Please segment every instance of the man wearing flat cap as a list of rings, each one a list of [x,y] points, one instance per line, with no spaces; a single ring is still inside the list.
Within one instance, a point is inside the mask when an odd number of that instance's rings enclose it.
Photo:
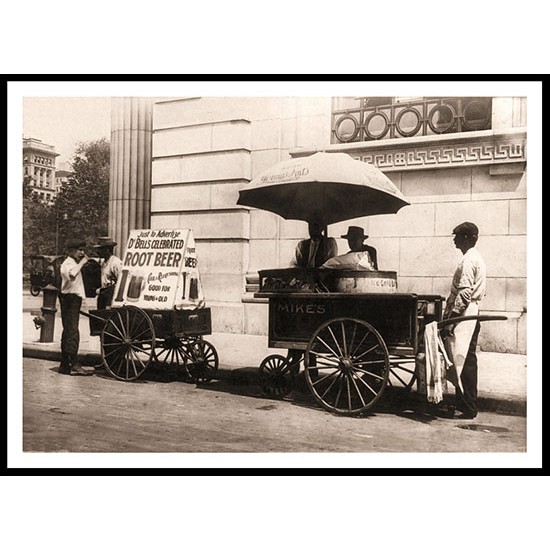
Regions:
[[[115,286],[122,270],[122,263],[121,259],[114,255],[113,250],[117,243],[109,236],[99,237],[97,244],[93,246],[101,260],[101,286],[98,290],[97,305],[98,310],[109,309],[112,303]]]
[[[61,361],[58,372],[62,374],[73,375],[88,375],[92,373],[85,370],[78,364],[78,353],[80,337],[79,330],[80,311],[83,300],[86,296],[84,283],[81,270],[88,261],[85,251],[86,243],[78,240],[69,243],[67,247],[68,256],[60,266],[61,282],[61,287],[59,295],[62,323],[63,327],[61,341]]]
[[[453,229],[455,247],[462,252],[463,256],[455,271],[443,318],[446,319],[465,316],[475,316],[479,314],[479,305],[486,293],[486,267],[483,258],[475,247],[479,233],[478,228],[473,222],[463,222]],[[454,366],[456,379],[454,383],[457,400],[456,407],[463,412],[462,418],[474,418],[477,414],[477,382],[478,368],[476,350],[480,327],[480,322],[476,320],[461,322],[442,329],[442,335]]]

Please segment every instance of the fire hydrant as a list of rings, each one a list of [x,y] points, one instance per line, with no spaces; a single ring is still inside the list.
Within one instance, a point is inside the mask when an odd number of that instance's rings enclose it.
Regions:
[[[58,290],[53,285],[49,284],[42,288],[43,294],[43,304],[41,308],[42,316],[36,317],[33,320],[37,329],[41,328],[40,341],[42,343],[49,343],[53,342],[54,329],[55,325],[55,315],[57,311],[56,307],[57,295]]]

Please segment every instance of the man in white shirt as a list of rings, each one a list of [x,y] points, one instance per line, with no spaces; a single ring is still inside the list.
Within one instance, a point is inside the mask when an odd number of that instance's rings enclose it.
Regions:
[[[455,271],[443,318],[446,319],[465,316],[475,316],[479,314],[479,305],[486,293],[486,267],[483,259],[475,246],[477,242],[479,232],[477,226],[470,222],[463,222],[453,229],[455,247],[460,249],[463,255]],[[457,379],[455,383],[457,402],[457,408],[463,412],[462,418],[475,418],[477,414],[477,386],[478,368],[476,350],[480,327],[480,322],[476,320],[461,322],[443,329],[442,333],[456,372]]]
[[[98,238],[98,242],[94,247],[101,259],[101,286],[98,290],[97,303],[98,310],[111,308],[115,286],[122,270],[122,260],[113,254],[113,250],[117,243],[109,236]]]
[[[60,266],[61,278],[61,287],[59,296],[63,329],[61,340],[61,361],[58,372],[62,374],[85,375],[94,374],[83,369],[78,363],[78,350],[80,341],[79,326],[79,318],[82,301],[86,296],[84,284],[81,271],[83,266],[87,263],[88,259],[84,251],[86,242],[75,241],[68,244],[68,256]]]

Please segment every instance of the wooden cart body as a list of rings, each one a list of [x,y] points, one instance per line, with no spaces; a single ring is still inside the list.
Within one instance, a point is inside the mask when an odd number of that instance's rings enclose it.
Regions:
[[[86,314],[90,320],[90,334],[101,338],[103,364],[112,375],[123,380],[133,380],[139,377],[151,363],[170,365],[183,368],[191,380],[209,380],[217,373],[218,357],[214,346],[202,338],[211,333],[211,311],[205,304],[199,273],[194,240],[191,229],[149,229],[131,231],[123,258],[122,272],[114,288],[112,305],[109,309],[93,310]]]
[[[317,294],[299,293],[260,293],[256,295],[269,298],[269,347],[305,350],[315,330],[322,324],[336,318],[348,317],[365,321],[371,324],[382,336],[390,354],[407,356],[416,354],[425,324],[432,321],[441,321],[443,297],[435,295],[396,294],[356,294],[332,293]]]
[[[422,348],[425,327],[429,323],[442,321],[443,296],[397,292],[395,272],[376,272],[362,273],[339,270],[297,269],[260,270],[260,290],[254,296],[268,300],[268,345],[272,348],[284,348],[288,350],[287,357],[277,354],[266,357],[260,366],[260,381],[266,393],[275,397],[287,396],[293,386],[293,380],[303,363],[306,381],[315,398],[329,411],[344,414],[359,414],[370,408],[379,398],[387,385],[400,386],[407,390],[411,388],[416,378],[416,356]],[[362,285],[349,284],[348,278],[365,277],[372,292],[357,292]],[[339,288],[354,288],[354,292],[338,292]]]
[[[150,310],[144,309],[140,310],[151,319],[155,334],[156,339],[177,338],[183,338],[200,337],[211,334],[211,309],[207,307],[195,310]],[[113,313],[112,309],[104,310],[90,310],[90,334],[93,336],[100,336],[105,326],[105,322]],[[119,308],[118,311],[124,311]]]

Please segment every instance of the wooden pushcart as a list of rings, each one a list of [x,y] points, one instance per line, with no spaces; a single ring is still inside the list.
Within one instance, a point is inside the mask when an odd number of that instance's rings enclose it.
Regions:
[[[208,381],[215,377],[218,369],[218,355],[214,346],[202,337],[211,333],[211,308],[203,308],[192,311],[182,310],[149,310],[129,305],[123,307],[104,310],[93,310],[81,313],[90,318],[90,332],[92,336],[99,336],[101,340],[101,351],[103,364],[109,373],[116,378],[127,381],[135,380],[140,377],[149,365],[156,364],[181,367],[191,381]]]
[[[260,271],[260,291],[255,295],[269,300],[269,347],[289,349],[287,356],[276,354],[266,357],[259,366],[261,384],[266,394],[275,397],[283,397],[293,389],[295,377],[303,364],[305,380],[310,391],[318,402],[328,411],[340,414],[360,414],[371,408],[381,397],[388,386],[410,390],[416,379],[416,360],[418,352],[422,350],[424,330],[427,324],[435,321],[441,326],[453,321],[442,321],[443,296],[390,292],[341,292],[335,281],[350,274],[335,271],[284,269]],[[385,272],[369,272],[369,277],[392,281]],[[499,316],[478,316],[479,320],[507,319]]]
[[[131,232],[123,259],[123,269],[113,293],[114,298],[111,309],[93,310],[81,313],[90,318],[90,334],[101,338],[101,351],[103,364],[109,373],[116,378],[127,381],[138,379],[150,364],[156,364],[180,367],[189,379],[197,382],[211,380],[217,373],[219,360],[216,348],[203,337],[211,333],[211,311],[205,304],[199,274],[193,235],[190,229],[158,229],[154,230],[135,230]]]
[[[29,276],[30,288],[30,292],[32,296],[38,296],[44,287],[53,282],[53,264],[55,261],[60,262],[65,256],[31,255],[30,257],[31,263]]]

